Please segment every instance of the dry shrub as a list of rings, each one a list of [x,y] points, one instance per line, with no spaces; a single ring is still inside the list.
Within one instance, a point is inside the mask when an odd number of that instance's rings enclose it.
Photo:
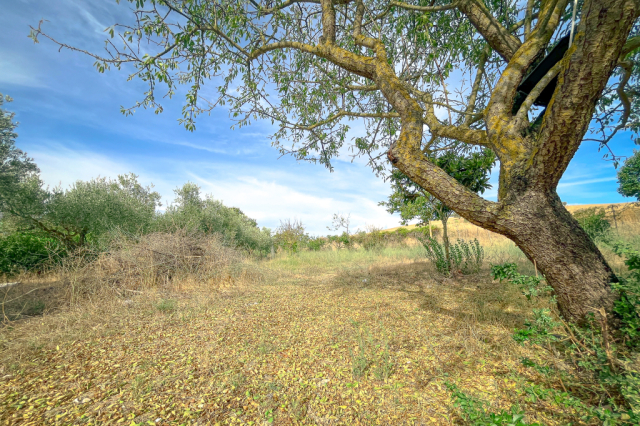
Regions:
[[[108,250],[100,253],[87,249],[78,252],[64,261],[61,267],[61,278],[68,292],[69,300],[73,302],[103,291],[112,291],[122,296],[126,293],[138,293],[151,288],[170,290],[186,284],[205,285],[215,288],[229,286],[249,280],[253,282],[262,280],[261,271],[246,260],[242,252],[222,244],[222,237],[216,234],[205,235],[200,233],[180,229],[170,233],[152,233],[135,239],[119,236],[112,241]]]

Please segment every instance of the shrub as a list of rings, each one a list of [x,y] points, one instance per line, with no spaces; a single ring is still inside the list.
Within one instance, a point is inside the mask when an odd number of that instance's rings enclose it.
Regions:
[[[312,251],[319,251],[326,245],[327,241],[325,238],[321,237],[309,237],[307,244],[307,247]]]
[[[176,229],[185,229],[206,234],[218,234],[226,245],[241,249],[247,252],[266,256],[270,251],[272,244],[271,230],[265,228],[259,229],[256,221],[248,217],[238,208],[225,206],[222,202],[214,199],[209,195],[201,200],[200,188],[192,183],[187,183],[181,188],[175,190],[176,198],[164,214],[157,216],[155,223],[155,232],[171,233]]]
[[[367,226],[364,231],[358,232],[354,237],[355,242],[367,251],[380,251],[385,248],[387,243],[385,234],[383,233],[381,229],[374,226]]]
[[[350,236],[345,230],[342,234],[338,235],[329,235],[327,238],[330,243],[335,243],[338,249],[346,248],[351,249],[353,246],[353,241],[352,236]]]
[[[604,209],[597,210],[596,208],[590,208],[577,211],[574,216],[582,228],[585,230],[592,240],[606,240],[608,239],[611,226],[610,222],[605,217],[606,214]]]
[[[59,241],[51,237],[41,236],[23,232],[15,232],[0,238],[0,274],[13,275],[25,271],[42,269],[50,258],[66,254],[64,247]]]
[[[278,247],[286,251],[291,254],[296,253],[307,244],[309,238],[305,233],[305,229],[303,225],[300,221],[287,219],[286,221],[281,221],[280,225],[276,230],[274,237],[274,244]]]

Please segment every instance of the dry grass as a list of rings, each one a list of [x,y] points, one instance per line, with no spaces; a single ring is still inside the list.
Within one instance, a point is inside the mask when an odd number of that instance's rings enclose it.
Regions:
[[[194,245],[206,250],[194,254],[184,236],[164,246],[152,238],[139,247],[132,245],[75,271],[69,267],[60,279],[82,284],[77,304],[6,325],[0,334],[0,423],[8,425],[130,424],[421,425],[453,425],[460,421],[444,383],[453,381],[466,392],[490,402],[496,412],[517,403],[527,413],[527,420],[547,425],[565,424],[576,419],[568,412],[545,401],[527,402],[521,390],[522,379],[541,380],[520,365],[521,356],[541,360],[541,350],[517,345],[511,337],[514,328],[521,327],[533,308],[546,307],[544,302],[529,303],[514,287],[492,281],[487,268],[479,275],[447,279],[438,276],[416,245],[388,248],[380,253],[348,250],[307,252],[251,264],[229,251],[229,260],[212,267],[185,256],[203,256],[207,249],[204,243]],[[531,265],[513,244],[492,236],[492,245],[486,249],[488,262],[519,261],[523,273],[534,273]],[[187,265],[180,266],[178,258],[156,257],[142,246],[163,253],[181,253]],[[228,275],[233,265],[245,272]],[[562,382],[550,384],[561,390]]]

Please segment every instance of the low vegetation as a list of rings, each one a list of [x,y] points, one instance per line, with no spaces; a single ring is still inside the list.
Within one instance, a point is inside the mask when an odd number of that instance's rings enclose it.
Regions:
[[[100,250],[87,249],[62,258],[46,272],[24,272],[13,279],[22,284],[2,288],[4,322],[0,335],[0,421],[4,424],[200,424],[346,424],[593,425],[630,425],[638,423],[638,265],[637,224],[618,222],[598,244],[624,280],[616,289],[625,295],[617,309],[625,323],[623,336],[604,335],[595,315],[592,329],[579,329],[560,320],[550,289],[525,256],[507,239],[478,230],[462,221],[451,218],[451,238],[474,242],[483,255],[469,247],[469,267],[442,271],[415,237],[428,238],[429,228],[408,232],[384,232],[375,229],[350,235],[348,246],[306,236],[297,250],[281,249],[266,257],[227,243],[223,234],[210,234],[197,227],[181,227],[134,236],[123,232],[113,234]],[[430,229],[436,244],[441,238],[437,229]]]

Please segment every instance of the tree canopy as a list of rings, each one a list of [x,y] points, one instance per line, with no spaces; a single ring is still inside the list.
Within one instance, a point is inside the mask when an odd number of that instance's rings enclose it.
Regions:
[[[618,192],[625,197],[634,197],[640,202],[640,151],[634,151],[634,155],[625,160],[624,164],[618,172],[618,181],[619,185]]]
[[[105,42],[109,56],[91,54],[100,73],[114,66],[133,65],[130,78],[140,78],[150,85],[140,102],[121,111],[131,114],[138,106],[162,112],[161,97],[174,95],[180,83],[188,86],[181,122],[189,130],[195,129],[197,115],[224,104],[240,127],[256,119],[267,119],[279,127],[273,136],[275,145],[284,153],[331,166],[331,160],[349,140],[350,120],[361,119],[365,126],[350,145],[353,156],[365,156],[376,170],[383,169],[386,151],[397,138],[401,125],[399,107],[375,75],[375,58],[386,60],[393,85],[401,85],[407,99],[422,111],[419,121],[430,128],[422,142],[423,148],[438,149],[434,136],[449,137],[471,145],[487,147],[485,111],[502,75],[517,51],[524,51],[523,42],[528,41],[528,52],[517,65],[519,78],[570,30],[572,11],[567,0],[542,2],[457,0],[409,1],[344,1],[294,0],[261,2],[250,0],[201,1],[197,0],[128,0],[134,7],[135,22],[114,25],[106,29],[111,38]],[[639,131],[638,91],[639,25],[635,20],[628,41],[621,50],[619,63],[600,96],[592,133],[605,145],[619,130]],[[516,126],[525,131],[534,108],[532,99],[521,107]],[[40,26],[30,34],[36,42],[43,33]],[[579,24],[576,39],[586,36]],[[578,1],[578,20],[584,5]],[[59,43],[76,51],[81,48]],[[216,90],[204,90],[211,83]]]

